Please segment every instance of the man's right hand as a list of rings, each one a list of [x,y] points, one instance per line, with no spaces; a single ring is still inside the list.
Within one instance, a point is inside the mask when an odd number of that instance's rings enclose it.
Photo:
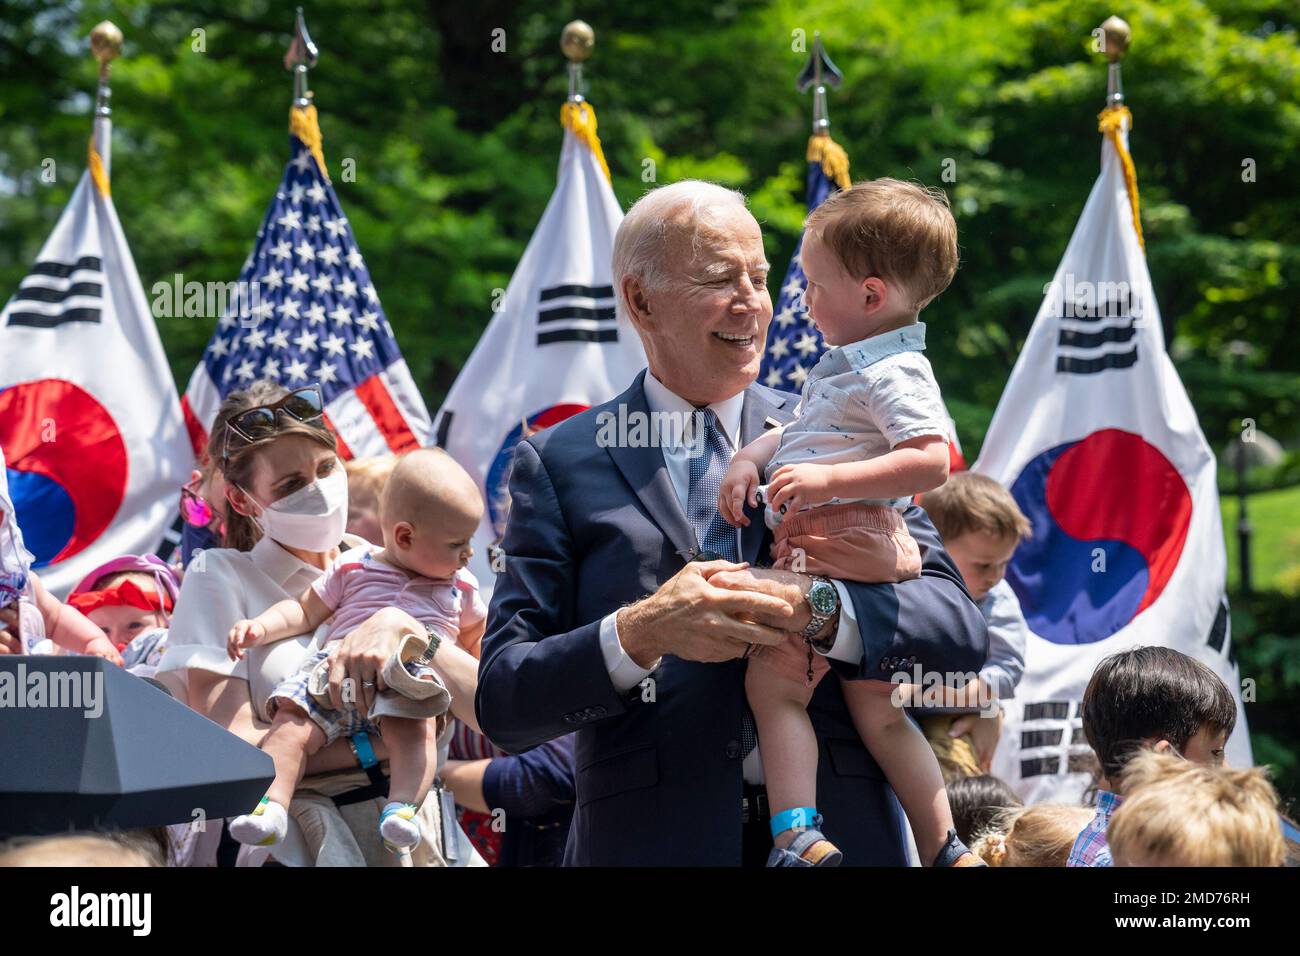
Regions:
[[[752,621],[756,619],[781,620],[794,615],[794,608],[784,599],[755,591],[723,589],[710,584],[707,578],[719,572],[744,570],[748,565],[719,560],[689,563],[650,596],[617,612],[616,622],[619,639],[626,653],[641,667],[649,668],[662,656],[669,653],[688,661],[717,662],[743,657],[753,645],[776,645],[785,640],[785,631]]]

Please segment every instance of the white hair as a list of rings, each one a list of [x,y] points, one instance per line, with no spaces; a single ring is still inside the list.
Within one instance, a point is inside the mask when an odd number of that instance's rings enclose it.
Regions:
[[[634,276],[647,288],[662,288],[666,279],[663,261],[672,229],[692,229],[692,244],[698,249],[699,228],[717,221],[719,211],[737,208],[747,209],[744,193],[709,182],[691,179],[651,189],[629,209],[615,236],[612,258],[612,276],[617,312],[620,318],[627,319],[627,306],[622,289],[624,276]],[[688,209],[685,218],[678,214]]]

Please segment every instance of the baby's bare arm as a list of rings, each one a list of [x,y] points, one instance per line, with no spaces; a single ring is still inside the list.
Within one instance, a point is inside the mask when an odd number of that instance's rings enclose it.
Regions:
[[[273,643],[313,631],[333,613],[311,586],[297,599],[288,599],[278,602],[253,619],[265,629],[265,636],[257,641],[258,645]]]
[[[733,456],[733,462],[737,459],[752,462],[762,474],[771,460],[780,442],[785,426],[780,426],[766,431],[763,435],[747,444]]]
[[[888,453],[867,461],[831,465],[827,489],[832,497],[847,499],[862,498],[900,498],[920,494],[938,487],[946,482],[949,470],[948,440],[939,435],[926,435],[900,443]]]

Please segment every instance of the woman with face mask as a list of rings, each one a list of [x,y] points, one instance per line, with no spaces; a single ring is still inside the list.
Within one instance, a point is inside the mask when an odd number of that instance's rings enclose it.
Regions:
[[[254,617],[280,600],[299,597],[342,551],[365,542],[345,533],[348,500],[347,481],[334,434],[325,423],[322,393],[317,384],[290,391],[273,382],[261,381],[226,397],[213,424],[206,454],[220,474],[227,500],[222,547],[200,550],[187,567],[159,672],[180,672],[185,681],[189,706],[256,746],[271,727],[266,701],[276,684],[296,671],[311,641],[311,634],[253,649],[237,662],[230,659],[225,646],[229,629],[237,620]],[[340,739],[311,757],[294,803],[307,790],[314,815],[302,830],[336,830],[304,841],[291,838],[274,852],[278,859],[297,865],[358,864],[357,853],[367,865],[389,866],[401,864],[373,838],[386,787],[376,776],[386,755],[381,738]],[[473,686],[464,686],[476,673],[475,660],[456,647],[438,649],[436,665],[454,696],[453,713],[472,719]],[[433,789],[420,812],[426,834],[441,833],[441,792]],[[415,865],[447,866],[440,839],[426,839],[411,857]],[[354,840],[341,858],[320,853],[321,845],[337,846],[337,807]],[[429,759],[438,758],[435,721],[429,720]],[[378,790],[372,800],[349,782]],[[474,862],[471,850],[455,862]],[[360,679],[359,697],[369,690]]]

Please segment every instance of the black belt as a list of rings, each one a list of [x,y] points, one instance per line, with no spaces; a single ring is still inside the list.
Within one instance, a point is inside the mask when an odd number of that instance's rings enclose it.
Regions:
[[[370,781],[368,785],[330,797],[337,806],[342,807],[386,796],[389,788],[389,782],[377,763],[364,769]]]

